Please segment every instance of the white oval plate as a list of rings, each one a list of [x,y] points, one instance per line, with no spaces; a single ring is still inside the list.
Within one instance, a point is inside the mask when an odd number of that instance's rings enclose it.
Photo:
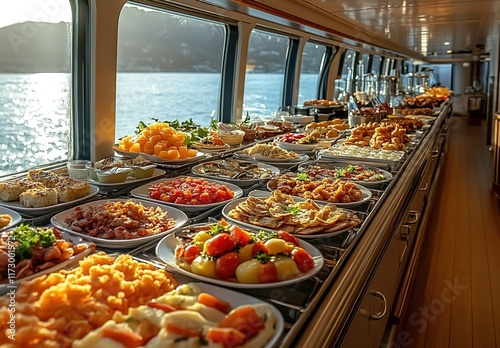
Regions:
[[[372,187],[389,182],[393,179],[393,175],[389,172],[377,167],[368,165],[358,164],[364,167],[363,168],[376,171],[384,175],[387,179],[376,181],[371,181],[355,180],[344,178],[340,178],[343,180],[350,180],[356,183],[366,187]],[[354,164],[349,162],[331,162],[331,169],[337,168],[341,168],[349,164]],[[311,163],[305,163],[300,165],[298,169],[299,172],[305,170],[306,166],[313,165],[317,164],[313,162]]]
[[[197,165],[192,168],[191,171],[194,175],[206,178],[211,178],[215,177],[219,180],[231,183],[240,187],[248,187],[263,180],[268,180],[275,176],[279,175],[280,171],[277,167],[265,163],[245,162],[250,163],[257,164],[259,168],[264,168],[268,169],[272,172],[272,176],[268,178],[259,178],[244,180],[238,179],[234,179],[222,177],[217,176],[217,174],[207,174],[199,172],[201,168],[205,165],[212,163],[219,163],[224,160],[219,160],[217,161],[209,162],[205,162]]]
[[[75,255],[64,261],[46,269],[23,278],[18,280],[11,284],[0,284],[0,295],[4,294],[11,290],[11,286],[17,287],[21,282],[27,281],[43,275],[52,273],[62,269],[68,268],[73,265],[77,263],[86,256],[92,253],[95,249],[95,245],[87,238],[85,238],[68,233],[64,231],[60,230],[63,239],[70,241],[74,244],[85,244],[87,248],[83,251],[76,255]]]
[[[119,240],[113,240],[89,236],[85,234],[74,231],[68,228],[68,225],[65,221],[65,217],[69,215],[74,214],[75,208],[69,209],[54,215],[51,219],[51,223],[58,228],[75,235],[91,240],[98,246],[116,249],[125,248],[131,248],[139,246],[151,240],[162,237],[175,231],[187,223],[188,217],[181,211],[163,204],[155,203],[148,201],[139,200],[135,199],[134,202],[141,203],[146,207],[158,207],[167,213],[169,218],[175,219],[175,225],[170,229],[161,233],[133,239]],[[87,207],[96,206],[108,201],[126,201],[129,199],[106,199],[95,201],[80,206],[84,208]]]
[[[235,308],[244,305],[265,303],[269,304],[276,322],[274,334],[266,344],[261,348],[270,348],[274,347],[280,338],[285,328],[285,322],[283,316],[276,307],[264,301],[249,295],[239,292],[210,284],[198,282],[189,283],[195,285],[202,291],[217,297],[229,303],[232,308]]]
[[[363,186],[356,183],[354,184],[360,189],[362,193],[362,197],[361,200],[355,202],[343,203],[338,203],[328,202],[323,200],[319,200],[313,199],[315,202],[323,204],[331,203],[340,208],[354,207],[362,204],[365,203],[371,199],[372,195],[371,191],[367,188]],[[268,182],[267,185],[267,189],[273,192],[273,188],[269,187],[270,182]],[[294,197],[304,199],[304,197],[293,195],[292,196]]]
[[[324,263],[324,259],[320,251],[310,244],[302,240],[299,240],[299,246],[306,250],[314,259],[315,266],[311,271],[305,274],[301,274],[297,277],[293,279],[271,283],[253,284],[246,284],[207,277],[195,274],[184,269],[177,265],[175,255],[175,249],[177,244],[177,240],[174,233],[163,238],[158,244],[156,248],[156,256],[163,262],[170,266],[172,271],[182,274],[189,277],[225,287],[239,288],[244,289],[255,289],[272,288],[290,285],[307,279],[313,276],[320,271]],[[255,231],[255,225],[250,228]]]
[[[20,215],[16,212],[14,210],[10,209],[0,206],[0,214],[7,214],[11,216],[11,220],[10,223],[0,229],[0,233],[1,232],[8,229],[13,227],[20,223],[22,219]]]
[[[141,199],[159,203],[171,206],[188,213],[198,212],[202,212],[218,206],[221,206],[232,200],[230,200],[209,204],[199,205],[195,205],[181,204],[166,202],[152,198],[149,195],[148,187],[153,184],[160,183],[167,183],[171,182],[175,180],[187,176],[177,176],[179,177],[167,178],[163,179],[152,182],[138,187],[130,191],[130,194],[134,197]],[[240,198],[243,194],[243,190],[236,185],[227,182],[216,180],[203,178],[211,183],[216,183],[220,185],[225,185],[229,189],[235,193],[232,199]]]
[[[194,148],[202,152],[208,153],[217,152],[221,152],[226,150],[230,148],[230,145],[226,144],[223,146],[219,146],[203,144],[194,144],[193,147]]]
[[[46,214],[77,204],[77,203],[85,201],[94,196],[99,192],[99,188],[97,186],[90,184],[90,190],[88,195],[72,201],[57,204],[45,207],[37,208],[28,208],[23,206],[19,201],[5,202],[0,201],[0,204],[18,212],[24,215],[31,216],[38,216]]]
[[[318,146],[318,144],[303,144],[291,143],[285,142],[275,141],[278,147],[290,151],[298,151],[302,152],[307,151],[314,151]]]
[[[172,160],[164,160],[159,158],[155,155],[151,155],[144,153],[138,153],[125,151],[114,145],[113,150],[120,155],[133,158],[137,157],[141,155],[146,159],[154,163],[165,164],[180,164],[192,162],[202,158],[207,155],[203,152],[197,152],[196,156],[182,159]]]
[[[254,229],[272,232],[277,231],[269,228],[254,225],[249,223],[234,219],[229,216],[229,212],[233,209],[240,203],[246,200],[246,196],[232,201],[228,203],[222,210],[222,214],[224,218],[233,223],[249,229]],[[324,233],[305,234],[291,233],[294,236],[299,239],[320,239],[334,236],[348,231],[354,227],[349,227],[347,228],[332,232]],[[264,193],[259,190],[259,194],[254,196],[264,197],[268,197],[271,193]],[[297,200],[304,200],[303,198],[293,196]],[[318,203],[324,205],[326,202],[316,201]]]

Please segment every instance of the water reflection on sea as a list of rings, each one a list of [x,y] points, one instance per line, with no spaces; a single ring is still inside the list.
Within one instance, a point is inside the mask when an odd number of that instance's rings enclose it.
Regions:
[[[37,74],[0,74],[0,176],[55,162],[66,161],[71,150],[71,75],[62,73],[41,73]],[[118,73],[117,78],[116,133],[117,138],[134,132],[140,120],[149,123],[152,119],[167,120],[185,120],[190,119],[203,126],[208,126],[219,99],[220,74],[180,73]],[[252,118],[269,116],[280,107],[280,101],[282,74],[247,74],[244,110],[249,112]],[[310,83],[313,87],[316,76],[307,76],[302,76],[301,87]],[[301,89],[313,92],[315,88]]]

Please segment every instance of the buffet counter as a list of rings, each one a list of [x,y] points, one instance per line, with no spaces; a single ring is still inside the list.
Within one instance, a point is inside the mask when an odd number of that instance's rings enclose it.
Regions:
[[[262,284],[251,286],[224,282],[214,278],[210,281],[181,270],[175,263],[167,263],[159,254],[161,247],[169,246],[166,238],[149,238],[140,243],[110,243],[98,245],[97,250],[112,255],[127,254],[137,261],[171,272],[179,284],[191,282],[195,279],[204,283],[214,283],[225,288],[231,288],[241,299],[252,298],[272,304],[283,324],[276,329],[271,344],[264,347],[356,347],[379,346],[404,312],[406,294],[412,281],[430,204],[439,172],[439,163],[446,150],[446,132],[452,104],[445,102],[440,111],[426,126],[412,135],[412,140],[396,160],[383,158],[370,162],[390,177],[367,187],[363,193],[366,197],[359,203],[345,209],[358,223],[333,233],[328,233],[322,228],[317,235],[307,236],[301,242],[315,252],[314,275],[303,275],[276,285]],[[244,149],[256,145],[253,141],[182,164],[158,164],[154,178],[166,182],[183,176],[196,175],[195,166],[212,161],[230,159]],[[101,190],[86,198],[90,205],[101,200],[124,200],[147,197],[149,186],[141,179],[130,185],[100,185]],[[168,214],[177,223],[192,226],[199,223],[218,222],[232,203],[224,205],[218,204],[212,208],[199,210],[198,206],[189,206],[176,216]],[[23,222],[38,226],[65,226],[67,215],[66,211],[57,213],[49,209],[36,216],[23,216]],[[256,180],[255,184],[233,188],[243,199],[249,196],[269,195],[269,180]],[[299,164],[277,163],[283,173],[296,172]],[[174,240],[188,234],[184,228],[170,234]],[[324,161],[328,162],[337,155],[326,150]],[[273,137],[256,141],[263,144],[271,142]],[[318,164],[324,159],[320,155]]]
[[[359,236],[346,251],[344,257],[338,261],[336,272],[332,272],[322,285],[323,290],[314,309],[304,315],[296,326],[301,326],[288,336],[282,346],[288,347],[330,347],[334,346],[351,347],[369,346],[380,347],[385,331],[392,328],[388,318],[398,319],[404,309],[404,298],[411,282],[412,269],[406,267],[415,267],[420,250],[418,248],[421,241],[439,170],[439,159],[445,154],[447,125],[451,111],[450,103],[444,103],[440,114],[427,134],[402,166],[391,183],[382,196],[378,205],[370,214],[370,218],[358,232]]]

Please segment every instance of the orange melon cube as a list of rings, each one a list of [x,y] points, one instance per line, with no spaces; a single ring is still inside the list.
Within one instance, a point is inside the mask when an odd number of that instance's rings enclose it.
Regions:
[[[178,146],[178,149],[180,157],[181,158],[183,159],[188,157],[188,150],[187,146]]]
[[[189,149],[187,152],[187,157],[194,157],[196,156],[198,151],[195,149]]]
[[[156,144],[163,139],[161,137],[159,134],[157,134],[152,136],[151,137],[149,140],[150,141],[154,144]]]
[[[143,152],[145,152],[147,154],[154,154],[154,145],[151,141],[147,141],[145,145],[144,144]]]
[[[130,152],[139,153],[141,152],[141,148],[140,144],[136,142],[137,143],[133,143],[129,150]]]
[[[158,156],[159,153],[164,150],[162,143],[158,143],[154,145],[154,154]]]

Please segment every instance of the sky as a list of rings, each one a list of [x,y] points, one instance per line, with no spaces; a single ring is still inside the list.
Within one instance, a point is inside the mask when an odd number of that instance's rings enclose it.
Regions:
[[[30,21],[41,22],[51,22],[56,23],[62,21],[71,21],[71,8],[68,0],[0,0],[0,27],[11,25],[15,23]]]

